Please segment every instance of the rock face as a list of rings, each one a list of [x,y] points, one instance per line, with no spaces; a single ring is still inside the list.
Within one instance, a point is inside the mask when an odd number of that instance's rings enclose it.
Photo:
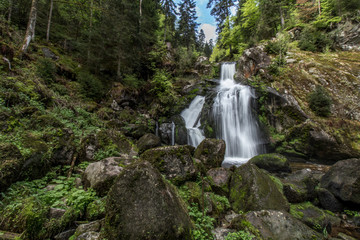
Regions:
[[[279,154],[273,153],[269,153],[271,154],[263,154],[256,156],[249,160],[249,162],[254,164],[258,167],[266,170],[272,173],[287,172],[291,172],[290,165],[288,160],[286,157]]]
[[[204,139],[196,149],[195,152],[194,156],[195,158],[200,160],[208,169],[213,168],[220,167],[224,159],[226,146],[224,140],[216,139]]]
[[[259,72],[260,69],[265,69],[270,65],[271,61],[269,57],[261,46],[257,46],[259,47],[248,48],[250,49],[245,50],[242,56],[239,60],[237,64],[238,67],[236,77],[234,78],[238,79],[243,80],[255,75]]]
[[[343,50],[348,51],[360,51],[360,28],[359,24],[352,24],[352,23],[348,21],[344,24],[339,26],[337,30],[336,38],[336,42],[339,47]]]
[[[186,126],[184,120],[181,116],[173,116],[171,119],[164,123],[160,124],[159,129],[159,135],[161,139],[161,142],[167,145],[171,145],[172,143],[172,136],[173,126],[174,128],[174,139],[176,144],[184,145],[187,144],[187,131]]]
[[[179,183],[184,181],[189,180],[195,176],[195,168],[192,157],[194,150],[192,146],[185,145],[183,146],[170,146],[160,147],[152,149],[147,150],[141,155],[141,159],[149,162],[153,164],[161,173],[165,174],[166,178],[173,181],[175,183]]]
[[[287,201],[270,177],[253,164],[248,163],[241,166],[235,170],[232,176],[230,184],[230,197],[229,199],[233,209],[236,211],[243,211],[245,212],[250,211],[254,211],[266,209],[280,210],[289,211],[289,205]]]
[[[291,239],[296,240],[303,240],[322,239],[322,236],[298,220],[294,218],[289,214],[285,212],[269,210],[264,210],[260,211],[250,212],[246,214],[246,220],[259,230],[261,235],[263,239],[270,240],[270,239],[285,240]]]
[[[110,240],[119,239],[129,240],[148,239],[166,240],[169,239],[191,239],[191,232],[192,226],[191,221],[184,207],[184,204],[177,194],[174,188],[164,181],[159,171],[153,167],[147,162],[140,162],[125,169],[116,180],[107,197],[105,224],[105,237]]]
[[[146,150],[157,147],[161,145],[161,141],[159,137],[153,134],[149,133],[147,134],[146,134],[139,139],[137,145],[140,153],[144,152]]]
[[[323,209],[329,210],[333,212],[341,212],[343,209],[343,205],[331,192],[326,189],[322,188],[321,188],[317,190],[318,196],[318,198],[321,205]]]
[[[223,195],[227,195],[229,192],[229,184],[232,172],[228,169],[224,168],[213,168],[208,171],[206,175],[208,176],[212,189],[218,194]]]
[[[344,201],[351,202],[355,204],[360,204],[360,159],[350,159],[346,160],[340,161],[333,165],[327,173],[322,177],[321,182],[321,187],[328,189],[334,195]]]
[[[92,163],[87,167],[84,173],[83,180],[85,188],[90,187],[94,189],[99,196],[104,196],[110,188],[115,178],[119,175],[123,168],[119,166],[119,163],[115,161],[111,158],[107,158],[98,162]]]

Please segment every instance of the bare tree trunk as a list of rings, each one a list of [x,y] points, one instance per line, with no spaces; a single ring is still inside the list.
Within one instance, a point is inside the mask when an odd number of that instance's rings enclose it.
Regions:
[[[139,8],[140,18],[142,15],[142,1],[144,0],[140,0],[140,10]]]
[[[322,1],[318,0],[318,7],[319,15],[321,15],[321,2]]]
[[[285,23],[284,16],[283,15],[283,11],[281,7],[282,6],[279,7],[281,22],[281,28],[284,29]]]
[[[91,45],[90,47],[91,39],[92,27],[93,11],[93,6],[94,0],[91,0],[90,7],[90,18],[89,29],[88,44],[87,59],[88,63],[90,59],[90,51]]]
[[[10,26],[12,16],[12,12],[13,2],[12,0],[9,0],[9,6],[8,19],[8,23]]]
[[[26,53],[26,52],[31,41],[35,36],[35,30],[37,14],[37,8],[38,0],[32,0],[32,4],[29,16],[29,19],[27,28],[25,36],[21,50],[22,53]]]
[[[50,8],[48,22],[47,28],[46,41],[49,42],[50,30],[52,16],[53,8],[53,0],[51,0],[50,4]]]

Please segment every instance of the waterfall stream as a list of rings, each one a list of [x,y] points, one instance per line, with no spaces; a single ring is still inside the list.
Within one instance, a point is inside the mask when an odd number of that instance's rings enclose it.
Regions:
[[[212,112],[215,122],[217,139],[218,138],[225,140],[226,144],[226,151],[223,166],[234,165],[240,165],[248,161],[252,157],[262,153],[262,145],[259,143],[261,138],[257,121],[252,112],[251,108],[251,104],[255,98],[255,93],[251,87],[239,84],[234,81],[235,69],[235,63],[223,63],[221,70],[221,77],[217,95],[214,101]]]
[[[203,106],[205,102],[205,97],[201,96],[196,96],[188,108],[182,111],[181,115],[184,119],[186,124],[186,126],[188,133],[188,144],[197,147],[205,137],[202,130],[198,128],[201,126],[200,121],[200,114],[202,110]]]

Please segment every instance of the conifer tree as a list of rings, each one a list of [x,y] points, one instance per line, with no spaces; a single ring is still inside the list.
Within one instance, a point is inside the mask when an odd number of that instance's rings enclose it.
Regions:
[[[196,30],[198,26],[198,24],[196,21],[197,18],[196,13],[196,5],[194,0],[183,0],[180,4],[180,17],[178,31],[180,38],[182,44],[187,47],[188,51],[189,50],[192,43],[193,45],[196,41]]]
[[[165,16],[164,25],[164,42],[166,41],[166,37],[168,29],[176,18],[177,11],[176,10],[176,5],[174,1],[175,0],[162,0],[161,3],[163,12]]]
[[[230,16],[231,12],[231,7],[235,6],[235,0],[209,0],[208,5],[207,3],[207,8],[212,8],[211,13],[212,16],[214,16],[217,22],[217,31],[220,32],[226,19]]]

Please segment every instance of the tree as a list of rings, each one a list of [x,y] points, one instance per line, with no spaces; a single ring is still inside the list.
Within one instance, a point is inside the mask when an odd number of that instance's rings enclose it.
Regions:
[[[207,3],[207,8],[212,8],[211,12],[210,14],[215,17],[215,18],[217,22],[217,31],[220,32],[221,32],[223,25],[225,21],[229,16],[230,18],[231,10],[230,12],[231,7],[235,6],[235,0],[209,0],[208,5]]]
[[[198,26],[198,24],[196,21],[197,17],[196,16],[196,5],[194,0],[183,0],[180,4],[180,17],[178,30],[181,40],[182,44],[187,47],[188,51],[190,49],[190,45],[196,42],[196,30]]]
[[[165,16],[164,25],[164,43],[166,40],[167,29],[176,17],[177,12],[176,9],[176,5],[174,1],[175,0],[162,0],[161,2],[162,6],[162,10]]]
[[[49,40],[50,32],[50,28],[52,16],[53,8],[53,0],[51,0],[50,5],[49,15],[48,20],[47,30],[46,39],[47,43]]]
[[[35,30],[37,14],[37,10],[38,0],[32,0],[32,4],[29,16],[29,19],[25,35],[22,47],[21,48],[21,52],[25,54],[31,41],[35,36]]]
[[[202,52],[203,52],[205,43],[205,39],[206,37],[204,32],[202,28],[199,32],[198,37],[198,44],[197,42],[198,50]]]
[[[207,42],[206,41],[204,48],[204,53],[206,57],[210,58],[211,54],[212,54],[213,46]]]

